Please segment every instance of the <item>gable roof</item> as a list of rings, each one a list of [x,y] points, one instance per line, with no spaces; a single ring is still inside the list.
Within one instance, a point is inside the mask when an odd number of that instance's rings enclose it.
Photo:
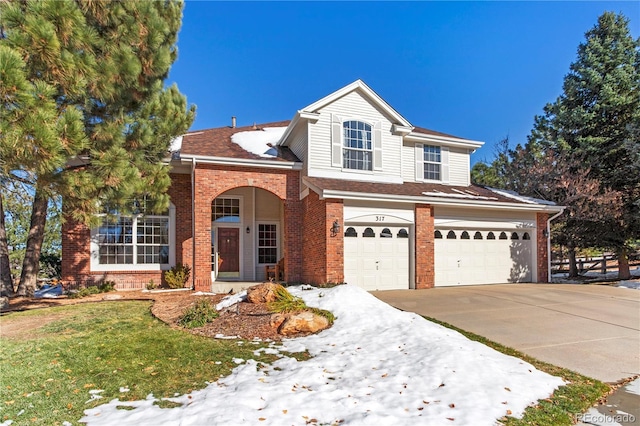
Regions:
[[[360,92],[383,111],[391,117],[399,124],[406,127],[413,127],[410,122],[401,115],[360,79],[358,79],[352,83],[328,95],[300,110],[299,112],[315,113],[320,109],[340,98],[356,90]]]

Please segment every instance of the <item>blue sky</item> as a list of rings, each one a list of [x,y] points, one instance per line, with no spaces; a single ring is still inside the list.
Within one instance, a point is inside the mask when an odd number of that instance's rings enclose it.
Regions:
[[[640,37],[640,2],[578,2],[221,2],[187,1],[178,43],[179,55],[167,82],[176,82],[190,103],[197,104],[197,115],[192,130],[230,125],[230,116],[237,116],[238,126],[291,119],[297,110],[358,79],[364,81],[412,124],[470,139],[484,141],[485,145],[472,156],[472,162],[492,159],[496,142],[509,135],[512,145],[525,142],[537,114],[561,93],[563,77],[576,57],[576,49],[604,11],[622,12],[630,21],[631,34]]]

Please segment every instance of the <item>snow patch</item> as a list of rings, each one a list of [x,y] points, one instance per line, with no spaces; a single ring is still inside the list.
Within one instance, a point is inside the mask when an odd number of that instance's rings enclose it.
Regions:
[[[247,293],[246,289],[240,292],[233,295],[227,296],[220,301],[216,306],[216,310],[220,311],[225,308],[232,306],[242,301],[246,300]]]
[[[454,189],[451,189],[457,193],[448,193],[442,192],[437,190],[428,192],[422,192],[423,195],[440,197],[455,198],[475,199],[482,200],[497,200],[497,197],[490,197],[482,196],[468,192],[465,192]]]
[[[318,424],[342,423],[352,425],[422,424],[426,425],[469,424],[492,426],[504,415],[521,416],[526,407],[549,395],[564,383],[562,379],[537,370],[531,365],[519,359],[499,353],[454,331],[428,321],[418,315],[397,310],[356,286],[343,285],[332,288],[305,290],[289,286],[291,293],[302,298],[309,305],[332,311],[336,317],[334,325],[321,333],[271,344],[267,353],[282,351],[281,358],[269,365],[259,368],[255,360],[249,359],[234,368],[232,373],[203,389],[171,399],[183,405],[173,408],[161,408],[153,404],[157,399],[150,395],[146,400],[122,402],[115,400],[86,411],[81,421],[91,426],[153,424],[159,426],[198,424],[232,425],[245,424],[276,425],[288,424],[305,425],[312,418]],[[309,351],[310,359],[302,361],[286,356],[286,352]],[[134,408],[130,410],[117,409],[122,404]]]
[[[277,156],[277,149],[269,145],[275,145],[280,139],[284,133],[287,127],[273,127],[271,128],[264,128],[260,130],[240,132],[232,135],[231,140],[233,143],[237,144],[245,150],[254,154],[267,158],[273,158]]]
[[[551,201],[530,197],[524,196],[517,193],[513,191],[493,188],[489,187],[484,187],[487,189],[499,195],[516,200],[522,202],[532,204],[555,205],[557,204]]]

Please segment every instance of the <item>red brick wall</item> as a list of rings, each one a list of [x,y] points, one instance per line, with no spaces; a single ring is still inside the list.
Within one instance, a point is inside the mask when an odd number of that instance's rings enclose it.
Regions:
[[[549,215],[546,213],[536,213],[537,230],[536,234],[537,244],[537,281],[543,283],[548,283],[548,260],[547,239],[544,235],[547,226],[547,222]]]
[[[297,282],[301,280],[301,207],[299,199],[299,172],[291,170],[280,170],[245,167],[234,167],[199,164],[195,171],[195,269],[194,273],[196,290],[209,291],[211,284],[211,204],[214,199],[226,191],[231,189],[245,186],[259,188],[269,191],[285,201],[284,248],[283,253],[285,257],[285,280],[292,282]]]
[[[90,270],[90,229],[85,225],[68,219],[62,226],[62,281],[70,286],[81,285],[105,281],[114,281],[118,290],[132,289],[142,289],[152,280],[159,286],[162,282],[162,271],[114,271],[106,272]],[[176,239],[175,244],[176,262],[191,265],[192,249],[191,229],[192,225],[191,208],[191,186],[190,175],[178,174],[171,174],[172,183],[168,191],[170,198],[176,209]]]
[[[434,210],[432,206],[424,204],[415,204],[415,288],[420,289],[433,288],[435,283],[434,246]]]
[[[320,200],[317,193],[310,191],[309,195],[303,199],[304,209],[303,215],[304,229],[304,236],[302,246],[304,254],[302,261],[302,280],[307,283],[317,284],[330,283],[339,283],[344,282],[343,204],[342,200],[334,199]],[[337,220],[340,225],[340,230],[336,235],[332,235],[331,230],[334,220]]]

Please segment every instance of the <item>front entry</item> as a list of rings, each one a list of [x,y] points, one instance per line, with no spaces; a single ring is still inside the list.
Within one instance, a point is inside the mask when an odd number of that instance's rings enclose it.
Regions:
[[[240,278],[240,256],[239,244],[240,228],[225,228],[217,227],[217,249],[219,258],[218,263],[218,278],[224,279],[227,278],[236,279]]]

